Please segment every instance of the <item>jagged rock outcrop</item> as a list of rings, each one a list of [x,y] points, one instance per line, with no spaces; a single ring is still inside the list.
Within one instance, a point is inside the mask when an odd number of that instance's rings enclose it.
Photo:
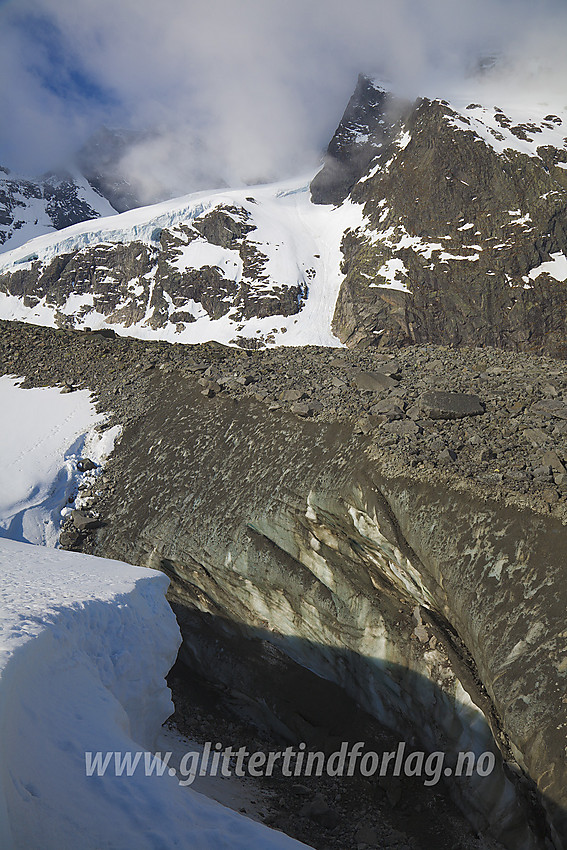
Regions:
[[[361,82],[329,148],[328,162],[312,184],[312,197],[317,202],[337,203],[350,187],[352,200],[364,205],[365,226],[346,232],[342,245],[344,281],[338,297],[333,323],[334,332],[349,346],[406,344],[416,342],[488,345],[567,357],[567,142],[560,136],[567,131],[558,115],[549,114],[536,121],[516,125],[499,107],[489,110],[473,103],[460,113],[443,101],[418,100],[411,110],[401,103],[388,140],[382,123],[376,133],[376,121],[387,121],[386,94],[367,80]],[[336,164],[345,159],[353,164],[347,181]],[[354,164],[372,158],[362,173]],[[550,132],[557,146],[543,143]],[[356,145],[356,136],[365,139],[358,152]],[[356,107],[356,134],[352,129]]]
[[[371,162],[392,144],[402,128],[403,115],[408,109],[408,105],[401,102],[379,87],[364,75],[359,75],[357,85],[324,157],[324,166],[312,181],[310,186],[313,202],[319,204],[338,204],[344,201],[357,182],[365,175]]]

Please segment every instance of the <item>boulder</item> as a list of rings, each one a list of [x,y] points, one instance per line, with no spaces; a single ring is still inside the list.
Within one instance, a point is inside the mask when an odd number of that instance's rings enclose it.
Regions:
[[[478,396],[454,392],[432,391],[421,395],[419,401],[423,413],[430,419],[459,419],[470,416],[481,415],[486,411]]]
[[[296,402],[290,407],[291,412],[299,416],[305,417],[309,417],[313,414],[313,410],[311,405],[307,403],[301,402]]]
[[[352,376],[357,389],[364,391],[381,391],[385,389],[391,389],[398,384],[393,378],[386,374],[381,372],[373,371],[374,372],[359,373]]]
[[[77,468],[79,472],[84,472],[92,470],[97,468],[97,464],[89,458],[82,458],[76,462]]]
[[[71,528],[62,531],[59,536],[59,543],[62,548],[66,549],[70,549],[81,543],[83,539],[83,535],[78,531]]]
[[[556,417],[562,419],[567,419],[567,404],[559,400],[553,399],[543,399],[532,405],[531,410],[533,412]]]
[[[102,523],[99,519],[91,516],[80,510],[72,510],[71,517],[74,527],[79,531],[84,531],[93,530],[100,527]]]
[[[305,392],[298,390],[285,390],[281,397],[283,401],[291,402],[295,402],[300,401],[306,398],[308,396]]]
[[[387,423],[382,426],[384,430],[402,436],[415,435],[421,432],[421,428],[414,422],[410,420],[402,420],[400,421],[395,421]]]

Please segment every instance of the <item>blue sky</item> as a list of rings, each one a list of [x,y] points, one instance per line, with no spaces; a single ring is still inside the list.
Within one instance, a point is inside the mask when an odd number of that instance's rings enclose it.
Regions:
[[[14,23],[18,28],[20,36],[26,42],[28,57],[28,66],[31,72],[37,76],[38,86],[49,92],[73,108],[85,109],[92,105],[113,109],[118,106],[118,102],[112,92],[98,83],[96,76],[83,65],[80,55],[72,49],[72,45],[66,35],[48,15],[37,13],[31,13],[24,15],[16,15]]]

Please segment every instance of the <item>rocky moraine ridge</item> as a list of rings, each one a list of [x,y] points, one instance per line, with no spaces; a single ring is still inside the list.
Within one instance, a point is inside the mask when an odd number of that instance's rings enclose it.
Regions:
[[[140,412],[153,370],[180,369],[205,398],[229,397],[236,401],[259,401],[270,411],[288,412],[313,422],[345,422],[380,455],[380,467],[392,475],[408,473],[417,478],[446,481],[484,497],[501,498],[512,504],[567,520],[567,367],[560,361],[486,349],[462,349],[430,345],[406,347],[390,354],[307,347],[246,352],[213,343],[191,346],[150,343],[114,336],[112,331],[87,333],[46,329],[1,321],[0,353],[6,371],[55,382],[65,380],[70,387],[95,386],[103,409],[116,411],[117,422],[130,423]],[[62,359],[57,350],[62,347],[67,352]]]
[[[493,751],[499,762],[489,781],[474,777],[448,789],[476,828],[508,848],[562,847],[566,829],[564,565],[567,510],[567,373],[561,361],[492,350],[420,345],[389,352],[304,348],[250,352],[218,345],[186,346],[143,342],[106,335],[1,323],[0,363],[3,373],[25,376],[28,384],[64,384],[67,391],[88,386],[125,431],[108,465],[61,534],[63,545],[164,570],[172,579],[171,597],[184,632],[183,660],[192,669],[237,694],[255,666],[264,682],[267,646],[342,688],[370,715],[426,749]],[[296,717],[279,718],[291,740],[305,735],[305,725]],[[247,702],[265,715],[279,710],[251,688]]]

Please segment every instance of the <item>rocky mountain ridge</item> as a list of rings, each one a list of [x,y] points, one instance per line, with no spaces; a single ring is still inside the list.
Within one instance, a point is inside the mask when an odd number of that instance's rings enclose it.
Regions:
[[[39,235],[63,229],[80,222],[114,214],[115,210],[102,194],[96,191],[81,174],[62,171],[47,174],[35,179],[21,177],[0,166],[0,246],[3,251],[16,247]]]
[[[48,240],[35,241],[0,258],[0,292],[8,296],[2,316],[77,327],[114,325],[123,333],[192,342],[215,339],[252,348],[320,341],[322,323],[327,338],[356,348],[402,346],[417,342],[482,345],[566,357],[567,287],[567,118],[541,108],[489,107],[472,102],[459,108],[443,100],[402,101],[362,76],[327,151],[322,170],[310,182],[310,197],[304,183],[197,195],[144,210],[127,213],[108,222],[72,229]],[[317,326],[316,336],[284,337],[296,323]],[[327,306],[318,324],[319,302]]]
[[[517,124],[499,108],[489,109],[473,102],[459,113],[445,101],[422,100],[397,106],[403,132],[385,145],[382,129],[377,136],[371,132],[377,109],[370,82],[358,86],[358,126],[366,124],[370,131],[354,161],[373,154],[372,167],[358,174],[350,190],[352,200],[363,205],[365,226],[345,234],[342,245],[344,278],[332,325],[340,340],[353,345],[396,344],[422,342],[479,344],[565,356],[567,249],[567,126],[558,115],[548,114]],[[339,126],[324,168],[314,181],[317,202],[335,202],[340,182],[325,195],[319,186],[332,184],[338,147],[339,155],[353,161],[344,133],[351,128],[351,106]]]

